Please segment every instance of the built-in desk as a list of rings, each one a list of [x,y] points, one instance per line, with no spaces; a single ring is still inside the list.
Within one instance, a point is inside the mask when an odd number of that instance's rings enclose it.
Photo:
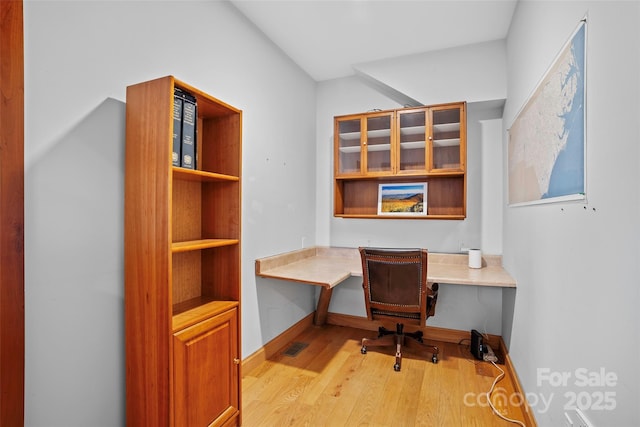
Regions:
[[[318,246],[285,253],[255,260],[255,269],[258,276],[322,286],[314,320],[315,325],[321,325],[325,323],[333,289],[337,285],[351,276],[362,276],[361,258],[357,248],[322,247]],[[481,269],[468,268],[468,257],[464,254],[429,253],[428,257],[427,282],[465,285],[503,287],[516,287],[516,281],[502,268],[502,257],[494,255],[483,255]]]

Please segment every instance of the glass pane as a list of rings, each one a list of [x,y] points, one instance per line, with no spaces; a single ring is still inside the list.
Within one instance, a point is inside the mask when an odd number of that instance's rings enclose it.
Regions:
[[[433,111],[433,169],[460,169],[461,165],[460,158],[460,111],[458,107],[454,109]]]
[[[361,164],[361,152],[360,137],[361,133],[360,124],[361,123],[360,119],[352,119],[339,122],[339,159],[339,173],[353,173],[360,172]]]
[[[425,111],[400,114],[400,171],[413,170],[424,170],[425,168]]]
[[[391,115],[372,117],[367,118],[367,168],[369,172],[391,171]]]

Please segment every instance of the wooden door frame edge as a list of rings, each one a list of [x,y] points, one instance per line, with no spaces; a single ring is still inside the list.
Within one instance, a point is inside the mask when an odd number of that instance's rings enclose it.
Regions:
[[[2,0],[0,6],[0,59],[3,65],[0,69],[0,90],[2,98],[0,102],[0,180],[2,186],[0,193],[0,204],[2,208],[0,215],[0,250],[4,266],[0,271],[0,301],[2,305],[0,320],[0,389],[0,425],[24,426],[25,318],[24,277],[24,32],[23,1]]]

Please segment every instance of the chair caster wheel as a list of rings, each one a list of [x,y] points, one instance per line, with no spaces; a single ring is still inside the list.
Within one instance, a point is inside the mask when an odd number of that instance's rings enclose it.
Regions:
[[[366,354],[367,352],[367,350],[365,346],[364,345],[361,349],[361,354]]]
[[[438,360],[437,355],[434,354],[432,357],[432,362],[433,364],[437,364]]]
[[[396,363],[393,368],[394,368],[394,371],[399,372],[401,369],[400,364]]]

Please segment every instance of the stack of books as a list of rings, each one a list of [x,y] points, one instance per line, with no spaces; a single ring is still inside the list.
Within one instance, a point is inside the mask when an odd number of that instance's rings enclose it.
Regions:
[[[173,115],[174,121],[172,161],[173,165],[190,169],[196,169],[196,129],[197,107],[196,98],[190,94],[178,88],[175,88],[174,95],[174,106]]]

